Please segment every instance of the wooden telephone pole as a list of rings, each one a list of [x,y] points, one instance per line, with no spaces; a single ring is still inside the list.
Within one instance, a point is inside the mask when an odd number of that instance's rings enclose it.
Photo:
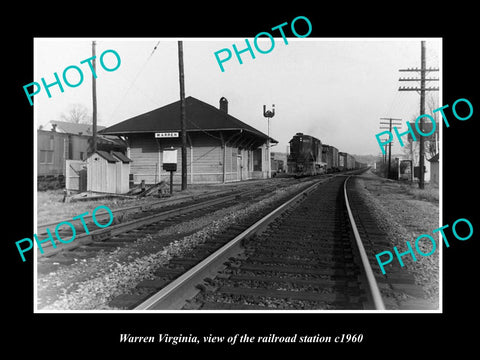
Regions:
[[[439,78],[426,78],[426,73],[432,71],[439,71],[439,68],[426,68],[426,54],[425,41],[421,41],[421,69],[416,68],[406,69],[401,69],[398,71],[416,72],[420,72],[420,79],[416,78],[400,78],[399,81],[420,81],[420,87],[399,87],[399,91],[420,91],[420,115],[425,114],[425,91],[437,91],[440,89],[437,87],[431,87],[427,88],[425,84],[427,80],[428,81],[439,81]],[[425,161],[424,156],[424,139],[421,135],[419,141],[420,141],[419,170],[419,188],[424,190],[424,165]],[[423,134],[423,116],[420,120],[420,130]]]
[[[178,40],[179,73],[180,91],[181,117],[181,143],[182,171],[181,189],[182,191],[187,189],[187,161],[186,138],[186,106],[185,101],[184,78],[183,53],[183,42]]]
[[[92,55],[93,59],[92,63],[93,67],[92,77],[92,91],[93,111],[92,118],[93,124],[92,129],[93,133],[92,140],[92,152],[95,153],[97,149],[97,107],[96,84],[96,79],[94,75],[93,74],[96,73],[96,50],[95,52],[96,42],[92,40]]]
[[[388,128],[390,132],[392,135],[392,121],[396,123],[393,123],[396,127],[401,127],[401,125],[400,121],[402,121],[402,119],[388,118],[380,118],[380,120],[389,120],[389,123],[381,122],[380,121],[380,125],[386,125],[390,126]],[[389,145],[388,158],[388,163],[387,178],[391,178],[391,150],[392,142],[391,142],[387,145]],[[388,129],[384,127],[380,127],[380,129]]]

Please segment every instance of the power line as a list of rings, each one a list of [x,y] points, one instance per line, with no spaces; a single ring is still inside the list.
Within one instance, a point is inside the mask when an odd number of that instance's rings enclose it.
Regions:
[[[130,91],[135,84],[135,83],[140,75],[141,74],[148,63],[157,49],[157,48],[160,43],[160,41],[158,41],[154,47],[152,51],[140,69],[137,73],[119,102],[118,103],[111,115],[110,118],[111,119],[118,109],[123,102],[123,101]]]
[[[152,54],[151,52],[149,59],[151,57],[157,48],[160,43],[160,42],[159,40],[152,51]]]

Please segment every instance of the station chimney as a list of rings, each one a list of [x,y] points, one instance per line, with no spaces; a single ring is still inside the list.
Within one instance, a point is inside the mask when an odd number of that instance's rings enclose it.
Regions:
[[[222,111],[226,113],[228,113],[228,101],[225,97],[221,97],[219,103],[219,109]]]

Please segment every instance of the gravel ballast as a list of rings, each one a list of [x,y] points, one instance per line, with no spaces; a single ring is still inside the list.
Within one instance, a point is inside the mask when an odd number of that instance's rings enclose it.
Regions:
[[[279,189],[257,200],[253,203],[244,203],[226,208],[193,220],[169,227],[154,234],[147,235],[110,252],[101,251],[94,257],[86,259],[79,259],[74,264],[62,267],[57,271],[44,275],[38,275],[37,284],[37,304],[39,310],[117,310],[107,305],[110,299],[121,294],[125,294],[143,280],[152,278],[153,272],[161,266],[165,265],[174,257],[190,251],[210,237],[223,231],[230,226],[240,221],[254,212],[296,191],[306,184],[298,184],[285,189]]]
[[[419,199],[419,196],[412,193],[411,188],[419,185],[410,185],[378,177],[369,171],[355,179],[355,188],[368,206],[372,215],[380,229],[387,233],[390,246],[382,250],[394,253],[393,247],[397,246],[399,253],[409,250],[405,242],[409,242],[415,250],[415,241],[421,234],[429,234],[437,240],[437,249],[431,256],[417,256],[417,261],[413,261],[410,255],[402,256],[405,265],[401,271],[412,275],[415,280],[415,284],[422,288],[424,292],[423,299],[430,303],[432,309],[437,309],[439,305],[439,275],[440,271],[439,260],[439,244],[443,243],[439,238],[439,234],[432,234],[433,230],[440,227],[439,218],[439,207],[438,202],[431,198]],[[429,253],[432,247],[429,241],[420,241],[419,246],[423,253]],[[372,266],[379,267],[374,257]],[[394,254],[393,262],[398,262]]]

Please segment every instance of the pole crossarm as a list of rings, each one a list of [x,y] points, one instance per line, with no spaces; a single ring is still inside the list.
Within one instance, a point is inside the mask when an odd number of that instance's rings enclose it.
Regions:
[[[399,78],[399,81],[420,81],[423,79],[415,78]],[[439,81],[439,78],[428,78],[426,79],[424,80],[426,81]]]
[[[429,88],[421,87],[399,87],[398,91],[439,91],[439,87],[427,87]]]
[[[439,68],[430,68],[426,69],[420,68],[409,68],[405,69],[399,69],[400,72],[409,72],[413,71],[424,72],[435,71],[439,71]]]

